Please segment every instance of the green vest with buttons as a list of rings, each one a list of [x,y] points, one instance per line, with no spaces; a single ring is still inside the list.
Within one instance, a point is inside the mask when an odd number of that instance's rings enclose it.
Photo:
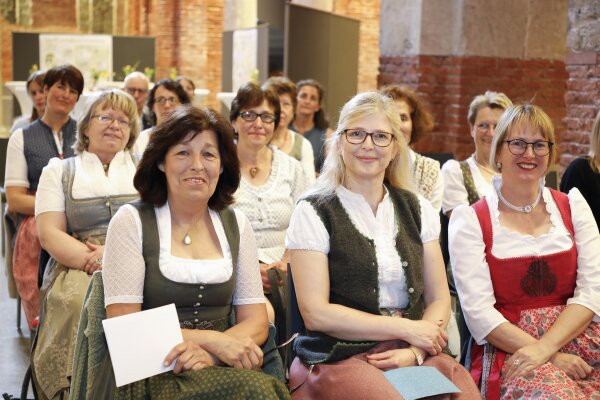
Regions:
[[[378,267],[374,242],[360,233],[351,221],[349,216],[336,195],[325,203],[319,196],[305,198],[316,210],[330,236],[330,250],[328,256],[330,287],[330,303],[343,305],[355,309],[373,314],[380,314],[379,301]],[[403,317],[415,320],[421,319],[424,311],[423,246],[420,235],[421,228],[420,205],[417,196],[409,191],[386,186],[394,206],[398,232],[395,241],[397,250],[403,261],[402,267],[406,278],[409,301],[409,305],[403,312]],[[365,342],[345,341],[317,332],[308,332],[296,340],[294,347],[297,354],[305,363],[312,364],[339,361],[368,350],[378,342]]]
[[[138,200],[130,203],[137,208],[141,219],[143,243],[142,249],[146,267],[144,285],[142,309],[150,309],[173,303],[176,307],[181,327],[191,329],[212,329],[220,331],[224,331],[231,326],[230,316],[232,309],[232,301],[235,284],[235,267],[237,263],[240,236],[236,218],[233,209],[227,208],[219,213],[230,248],[234,269],[230,279],[222,283],[214,284],[197,283],[197,284],[175,282],[165,277],[160,270],[159,263],[160,244],[157,223],[154,206]]]

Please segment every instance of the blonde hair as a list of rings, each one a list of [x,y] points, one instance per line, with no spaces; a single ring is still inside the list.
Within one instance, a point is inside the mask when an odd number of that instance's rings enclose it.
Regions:
[[[325,141],[326,151],[326,156],[321,173],[314,185],[306,192],[306,196],[317,195],[324,201],[334,196],[336,188],[344,183],[346,174],[346,168],[341,155],[341,140],[343,140],[343,131],[352,127],[358,121],[374,114],[383,114],[390,125],[393,136],[392,146],[396,147],[397,153],[385,171],[384,182],[395,188],[407,189],[416,193],[409,157],[408,146],[406,141],[400,130],[401,124],[400,118],[395,108],[393,100],[389,97],[377,92],[364,92],[356,95],[343,106],[336,131]]]
[[[130,135],[129,140],[125,147],[126,150],[130,150],[133,146],[139,134],[140,126],[136,103],[132,96],[125,92],[119,89],[111,89],[96,93],[87,100],[84,113],[78,122],[77,139],[73,147],[77,155],[80,154],[89,147],[89,139],[86,135],[95,112],[110,108],[124,112],[127,116],[129,120]]]
[[[505,110],[498,122],[492,142],[490,154],[490,166],[497,172],[502,172],[497,168],[495,158],[498,153],[500,148],[504,143],[507,137],[512,130],[520,127],[525,124],[529,124],[534,130],[539,130],[544,139],[556,145],[554,127],[552,122],[548,115],[539,107],[531,104],[523,104],[521,105],[514,105]],[[555,146],[551,144],[548,166],[549,167],[553,164],[556,156]]]
[[[484,94],[475,96],[469,106],[468,115],[468,122],[472,127],[475,123],[476,117],[480,109],[487,107],[491,109],[499,109],[506,110],[514,104],[512,102],[504,93],[491,91],[486,91]]]
[[[599,165],[600,167],[600,112],[598,112],[593,127],[590,137],[590,147],[589,151],[590,161],[590,165],[593,171],[600,174]]]

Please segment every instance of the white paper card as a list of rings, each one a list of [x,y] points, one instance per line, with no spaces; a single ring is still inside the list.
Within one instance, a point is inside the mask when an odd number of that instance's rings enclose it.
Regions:
[[[169,305],[103,320],[103,325],[112,362],[117,387],[121,386],[165,372],[173,370],[175,362],[166,368],[163,364],[164,360],[173,347],[183,341],[176,309],[174,303]]]

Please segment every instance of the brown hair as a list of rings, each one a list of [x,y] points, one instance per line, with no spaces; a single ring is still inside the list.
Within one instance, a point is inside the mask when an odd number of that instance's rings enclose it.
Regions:
[[[200,109],[191,105],[182,105],[167,117],[152,133],[148,144],[138,165],[137,171],[134,177],[134,185],[140,194],[142,201],[158,206],[164,205],[168,197],[167,180],[164,172],[159,169],[159,165],[164,162],[168,150],[175,145],[190,138],[192,139],[198,134],[206,130],[214,131],[217,139],[222,171],[214,193],[208,201],[208,206],[212,209],[220,211],[235,201],[233,196],[239,185],[240,179],[240,168],[233,137],[233,129],[226,119],[214,110],[206,108]]]
[[[57,82],[68,83],[70,87],[78,92],[78,99],[83,91],[84,85],[84,79],[82,74],[79,69],[69,64],[65,64],[63,65],[57,66],[47,70],[44,79],[44,86],[50,88]]]
[[[313,118],[314,126],[319,129],[324,130],[328,129],[330,125],[329,121],[322,106],[322,102],[325,95],[325,90],[323,86],[317,81],[313,79],[305,79],[297,82],[296,87],[298,93],[303,86],[310,86],[316,88],[318,92],[319,96],[319,101],[320,109],[315,113]]]
[[[273,77],[268,78],[266,82],[262,86],[263,90],[272,90],[280,96],[285,94],[289,95],[291,99],[294,113],[297,105],[297,92],[295,83],[286,77],[273,76]]]
[[[26,88],[29,95],[29,88],[32,82],[36,82],[40,87],[41,91],[44,87],[44,82],[46,71],[34,71],[28,78],[26,82]],[[35,105],[32,110],[32,113],[30,118],[30,122],[37,120],[40,116],[37,111]]]
[[[248,82],[240,87],[235,98],[232,102],[230,112],[230,121],[234,121],[239,115],[243,109],[255,107],[261,105],[266,100],[269,105],[273,108],[275,119],[274,129],[277,129],[280,121],[280,102],[276,93],[269,89],[265,89],[260,87],[254,83]]]
[[[427,136],[430,133],[434,126],[433,118],[426,106],[424,102],[420,100],[415,92],[407,86],[394,84],[383,87],[380,91],[382,94],[390,97],[395,101],[405,101],[410,108],[410,116],[412,123],[412,127],[411,138],[409,144],[415,143]]]

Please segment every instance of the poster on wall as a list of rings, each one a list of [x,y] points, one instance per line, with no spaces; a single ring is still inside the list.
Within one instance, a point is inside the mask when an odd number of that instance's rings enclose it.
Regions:
[[[233,37],[232,78],[232,91],[236,93],[240,86],[252,80],[258,80],[259,72],[257,69],[258,30],[254,29],[234,30]]]
[[[112,69],[113,61],[112,37],[109,35],[81,35],[59,34],[39,34],[40,66],[41,69],[47,69],[59,65],[69,63],[77,67],[83,74],[85,81],[85,87],[88,91],[92,89],[102,82],[112,81],[113,73]]]

